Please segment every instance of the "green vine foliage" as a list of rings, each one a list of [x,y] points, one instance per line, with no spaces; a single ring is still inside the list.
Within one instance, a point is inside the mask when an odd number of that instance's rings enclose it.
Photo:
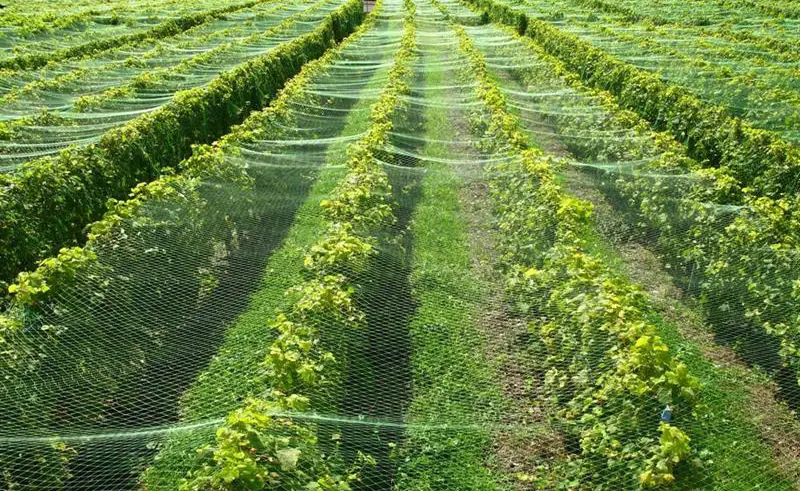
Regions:
[[[229,5],[211,10],[189,14],[163,22],[145,31],[106,39],[100,39],[46,53],[33,53],[23,54],[0,61],[0,69],[19,70],[29,70],[45,66],[50,63],[71,58],[81,57],[120,46],[139,42],[150,39],[157,39],[176,34],[231,12],[256,5],[264,0],[255,0],[242,3]],[[37,25],[24,27],[28,32],[33,33],[47,28],[39,19],[33,18]],[[72,19],[72,22],[86,21],[84,13],[80,19]],[[56,27],[68,27],[62,23]]]
[[[215,444],[199,450],[200,464],[183,482],[181,489],[185,491],[251,489],[279,486],[283,489],[310,489],[348,491],[365,465],[374,465],[374,459],[360,454],[353,465],[344,472],[336,471],[346,467],[338,458],[336,450],[327,455],[318,441],[315,426],[298,418],[273,416],[281,412],[301,412],[313,407],[314,395],[326,390],[335,390],[345,360],[327,348],[343,345],[340,333],[359,328],[364,323],[364,313],[356,309],[353,297],[357,290],[352,281],[376,252],[373,244],[375,232],[395,221],[389,201],[391,191],[386,174],[376,156],[387,144],[393,114],[402,106],[401,96],[408,93],[415,42],[415,6],[410,0],[405,3],[407,10],[401,42],[380,97],[371,109],[370,127],[365,136],[348,147],[347,173],[328,199],[320,203],[329,221],[329,227],[307,252],[304,263],[308,279],[287,292],[292,300],[291,307],[279,313],[268,325],[277,333],[264,362],[265,397],[248,401],[246,406],[229,415],[224,425],[218,429]]]
[[[485,104],[485,110],[473,114],[472,126],[482,137],[483,150],[509,153],[510,160],[490,166],[490,186],[498,222],[503,265],[507,277],[509,294],[520,314],[530,319],[530,330],[535,335],[530,347],[533,358],[539,361],[546,391],[554,405],[556,416],[580,441],[580,458],[563,463],[569,481],[591,480],[593,489],[635,489],[641,487],[669,487],[681,476],[679,471],[700,453],[690,447],[690,437],[676,425],[653,418],[668,404],[683,418],[691,419],[700,384],[672,354],[648,319],[652,311],[641,291],[611,271],[607,264],[587,251],[585,239],[590,233],[592,212],[591,204],[566,195],[556,182],[555,170],[559,164],[531,146],[518,121],[507,109],[506,99],[486,69],[485,62],[463,29],[456,26],[461,48],[472,63],[465,70],[465,77],[479,82],[475,92]],[[602,469],[603,482],[596,481]]]
[[[206,87],[179,92],[170,103],[104,135],[98,144],[86,147],[65,149],[59,156],[45,158],[24,164],[15,173],[0,175],[0,280],[9,281],[19,272],[34,266],[36,262],[64,247],[83,241],[83,226],[103,216],[108,198],[123,198],[137,183],[154,179],[167,168],[189,156],[192,143],[207,142],[219,137],[244,118],[251,111],[262,107],[273,98],[284,83],[298,72],[307,60],[317,58],[334,44],[340,41],[360,23],[363,15],[361,1],[351,0],[328,15],[314,31],[284,43],[268,53],[221,75]]]
[[[302,489],[324,491],[350,491],[364,466],[374,465],[374,460],[360,453],[354,464],[347,468],[339,457],[337,446],[330,457],[323,454],[314,431],[307,426],[297,423],[288,417],[274,416],[275,412],[302,411],[308,407],[308,400],[300,397],[284,398],[281,405],[261,400],[251,400],[242,408],[227,416],[224,426],[217,431],[215,445],[201,448],[197,451],[203,463],[201,467],[193,471],[188,479],[181,484],[179,491],[200,491],[238,489]],[[334,468],[344,469],[341,473],[335,473]]]
[[[770,360],[765,368],[773,372],[781,370],[781,364],[795,371],[800,385],[800,309],[797,302],[800,277],[800,257],[797,253],[800,236],[800,200],[794,191],[797,179],[794,173],[797,150],[771,133],[750,128],[742,121],[728,116],[720,109],[692,98],[680,90],[618,61],[606,53],[587,46],[574,37],[532,20],[532,26],[521,40],[553,66],[551,73],[565,80],[568,85],[598,100],[613,116],[600,129],[632,129],[644,138],[622,139],[622,143],[609,143],[598,139],[570,140],[570,149],[577,157],[618,159],[656,157],[642,173],[599,172],[598,180],[613,199],[619,201],[634,226],[642,231],[700,297],[708,320],[722,336],[736,340],[757,339],[759,351],[766,347],[775,352],[776,361]],[[493,19],[513,26],[512,10],[503,4],[489,1],[471,3],[492,12]],[[567,130],[584,129],[593,134],[591,124],[564,114],[553,118],[556,125]],[[582,66],[576,63],[581,57],[586,57]],[[555,37],[543,39],[551,30]],[[547,74],[530,73],[530,78]],[[661,120],[674,117],[668,124]]]
[[[188,58],[174,65],[145,71],[123,84],[93,95],[82,96],[73,103],[77,112],[90,112],[108,101],[116,98],[134,95],[136,90],[157,88],[160,83],[173,77],[191,68],[211,63],[226,52],[237,46],[244,46],[257,40],[279,35],[287,30],[294,24],[303,20],[327,4],[326,0],[321,0],[314,3],[307,9],[297,15],[293,15],[265,31],[223,42],[211,49],[200,54]]]
[[[677,23],[671,22],[668,16],[656,15],[652,12],[645,14],[635,8],[606,0],[581,0],[581,3],[593,9],[624,16],[626,21],[647,23],[657,26],[680,28],[688,25],[692,27],[703,36],[734,40],[743,40],[766,51],[770,51],[796,60],[798,55],[797,48],[792,41],[773,36],[766,36],[761,33],[756,34],[745,30],[733,29],[730,25],[720,24],[711,29],[705,28],[709,21],[708,17],[701,11],[696,15],[691,15]],[[771,2],[767,4],[761,1],[739,0],[722,0],[732,7],[740,8],[740,4],[755,6],[767,14],[795,18],[800,17],[800,9],[790,7],[786,5],[776,5]]]
[[[125,57],[125,52],[143,43],[133,42],[111,48],[103,51],[102,56],[109,57],[118,54],[120,59],[106,63],[101,68],[86,66],[81,64],[62,74],[52,77],[38,78],[6,92],[0,98],[0,102],[17,102],[21,95],[33,96],[42,91],[60,90],[67,86],[74,86],[87,77],[98,74],[98,70],[109,73],[119,69],[136,68],[146,71],[149,66],[148,62],[165,54],[167,45],[156,45],[143,53],[139,52],[132,56]],[[240,23],[219,29],[208,30],[210,23],[213,19],[209,19],[205,22],[191,27],[180,33],[180,38],[172,39],[170,45],[174,48],[190,48],[198,43],[209,42],[237,34],[243,25]],[[280,3],[269,8],[262,10],[244,25],[251,25],[254,19],[258,19],[285,8]],[[0,139],[8,139],[13,135],[5,135],[0,131]],[[11,74],[9,70],[0,70],[0,74],[6,73]],[[87,55],[83,58],[90,60],[92,55]],[[15,128],[19,124],[10,124]]]

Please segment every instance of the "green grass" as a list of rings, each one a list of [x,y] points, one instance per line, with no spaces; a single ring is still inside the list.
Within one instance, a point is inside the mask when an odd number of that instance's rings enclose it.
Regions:
[[[303,259],[305,252],[325,230],[327,221],[319,204],[328,197],[347,171],[342,165],[346,156],[345,150],[349,141],[340,141],[331,145],[326,158],[306,199],[297,212],[295,220],[282,244],[270,257],[264,270],[262,286],[251,295],[248,307],[226,331],[226,336],[217,354],[184,395],[181,401],[181,421],[188,422],[211,420],[208,424],[198,428],[176,429],[163,445],[154,464],[145,474],[143,480],[146,489],[171,491],[177,488],[177,483],[191,467],[195,450],[204,444],[211,443],[220,418],[237,407],[249,396],[263,395],[265,388],[261,365],[274,336],[267,324],[277,311],[289,303],[285,294],[287,290],[303,281]],[[347,114],[342,134],[351,135],[364,130],[369,124],[369,107],[372,97],[359,100]],[[367,85],[367,89],[378,87],[382,81],[379,71]],[[357,43],[347,49],[357,49]]]
[[[326,220],[318,203],[328,196],[344,173],[342,168],[321,170],[313,189],[304,205],[299,209],[296,220],[284,242],[269,260],[264,272],[263,287],[252,294],[247,310],[227,329],[225,339],[216,356],[183,397],[181,403],[182,421],[194,421],[212,418],[220,418],[240,405],[247,397],[263,394],[265,387],[262,364],[273,339],[273,334],[267,326],[268,321],[274,317],[276,311],[289,303],[284,292],[303,281],[303,252],[311,246],[325,229]],[[195,430],[181,430],[168,440],[152,468],[146,474],[147,489],[175,489],[175,483],[186,474],[191,465],[191,456],[196,448],[212,441],[218,423]],[[365,120],[368,114],[364,110],[351,113]]]
[[[410,323],[413,396],[408,415],[407,440],[399,453],[403,460],[399,468],[398,489],[458,491],[502,489],[502,477],[491,470],[491,423],[496,422],[506,403],[498,386],[496,374],[487,360],[485,342],[478,325],[481,308],[478,299],[485,299],[490,293],[489,284],[472,268],[467,223],[461,206],[459,193],[464,183],[453,172],[448,163],[435,158],[453,158],[453,151],[446,142],[453,139],[452,122],[459,114],[431,105],[425,113],[425,137],[428,141],[422,150],[424,167],[428,170],[421,183],[421,195],[412,218],[413,249],[411,282],[418,308]],[[444,72],[433,69],[425,72],[427,86],[447,85]],[[445,95],[436,101],[436,96],[427,91],[431,102],[446,102]],[[453,429],[443,429],[436,425],[452,425]]]

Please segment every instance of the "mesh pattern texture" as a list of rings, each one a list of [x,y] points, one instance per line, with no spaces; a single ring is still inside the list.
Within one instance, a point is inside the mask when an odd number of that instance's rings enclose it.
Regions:
[[[800,488],[800,334],[800,261],[796,229],[786,230],[775,213],[796,214],[797,209],[730,192],[680,142],[619,105],[611,94],[588,86],[533,40],[454,0],[379,0],[360,28],[320,59],[309,62],[272,102],[213,145],[197,146],[191,158],[114,206],[104,220],[90,227],[87,244],[18,277],[0,317],[0,486],[12,490],[360,490],[455,491],[679,489],[788,490]],[[0,90],[0,121],[13,121],[44,109],[46,116],[22,126],[21,142],[0,141],[0,168],[98,138],[103,131],[166,104],[178,90],[205,85],[218,74],[310,30],[341,1],[259,3],[163,40],[12,75]],[[677,63],[665,77],[679,83],[699,79]],[[616,44],[615,54],[629,59],[636,54]],[[151,82],[132,82],[144,72],[156,74]]]

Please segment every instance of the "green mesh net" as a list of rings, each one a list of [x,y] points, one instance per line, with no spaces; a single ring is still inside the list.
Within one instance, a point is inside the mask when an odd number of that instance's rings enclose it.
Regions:
[[[287,89],[278,109],[255,114],[218,146],[196,148],[194,160],[212,163],[216,171],[191,174],[187,166],[89,242],[76,268],[50,274],[50,291],[18,290],[0,319],[0,483],[10,490],[160,490],[273,489],[463,491],[558,489],[614,490],[639,489],[790,490],[800,485],[800,437],[797,338],[800,261],[795,243],[776,248],[757,204],[725,193],[679,143],[617,106],[607,93],[590,90],[533,42],[454,1],[381,1],[359,31],[316,66],[299,86]],[[178,89],[204,85],[218,72],[311,29],[337,2],[262,4],[136,52],[81,60],[48,78],[86,70],[72,85],[36,92],[3,106],[3,118],[19,117],[33,102],[71,123],[30,125],[24,144],[3,142],[4,165],[100,135],[104,129],[164,103]],[[125,62],[140,57],[151,71],[187,64],[146,89],[108,98],[85,114],[66,109],[93,86],[97,95],[146,69]],[[253,37],[288,19],[297,19],[281,32]],[[194,65],[192,58],[215,48],[220,55]]]
[[[206,86],[222,73],[269,52],[284,42],[310,32],[341,3],[323,0],[318,2],[267,2],[236,11],[188,30],[176,36],[149,41],[104,52],[99,56],[35,70],[14,73],[0,90],[3,98],[0,120],[12,128],[10,135],[0,141],[0,170],[8,171],[27,161],[56,153],[71,145],[84,145],[98,141],[105,132],[155,110],[170,102],[178,91]]]

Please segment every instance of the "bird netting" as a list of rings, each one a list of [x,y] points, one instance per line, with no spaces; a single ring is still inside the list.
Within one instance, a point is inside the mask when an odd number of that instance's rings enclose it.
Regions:
[[[10,131],[0,139],[0,171],[8,171],[27,161],[56,153],[71,145],[84,145],[98,141],[104,133],[146,113],[154,111],[170,102],[179,91],[206,86],[219,75],[273,50],[282,43],[312,31],[324,17],[339,6],[338,2],[322,0],[317,2],[297,2],[263,3],[202,25],[165,40],[156,40],[128,49],[114,50],[102,56],[30,72],[19,72],[6,81],[0,112],[0,119]]]
[[[714,2],[691,3],[671,2],[652,8],[647,5],[630,6],[630,2],[609,2],[601,6],[567,0],[547,1],[526,0],[509,2],[535,17],[551,23],[634,66],[652,72],[676,85],[689,88],[702,99],[724,107],[733,114],[748,120],[757,127],[771,130],[796,143],[800,137],[800,114],[797,101],[797,54],[790,48],[770,49],[770,44],[792,46],[798,43],[798,19],[765,14],[752,6],[729,9]],[[632,18],[643,19],[641,23],[630,22]]]
[[[278,489],[447,491],[541,489],[795,489],[800,481],[797,336],[800,263],[795,244],[773,247],[784,223],[693,162],[682,145],[616,105],[607,93],[589,89],[531,41],[454,1],[381,0],[356,34],[302,71],[265,110],[254,114],[216,145],[199,147],[175,172],[145,186],[89,230],[89,243],[18,279],[0,322],[0,483],[13,490],[153,490]],[[269,16],[210,23],[207,49],[245,31],[317,6],[320,10],[275,37],[265,37],[163,82],[167,94],[186,83],[203,84],[211,72],[305,31],[337,3],[292,3]],[[136,97],[109,100],[107,108],[127,114],[148,99],[138,92]],[[176,53],[152,58],[173,65],[187,56],[176,37]]]

